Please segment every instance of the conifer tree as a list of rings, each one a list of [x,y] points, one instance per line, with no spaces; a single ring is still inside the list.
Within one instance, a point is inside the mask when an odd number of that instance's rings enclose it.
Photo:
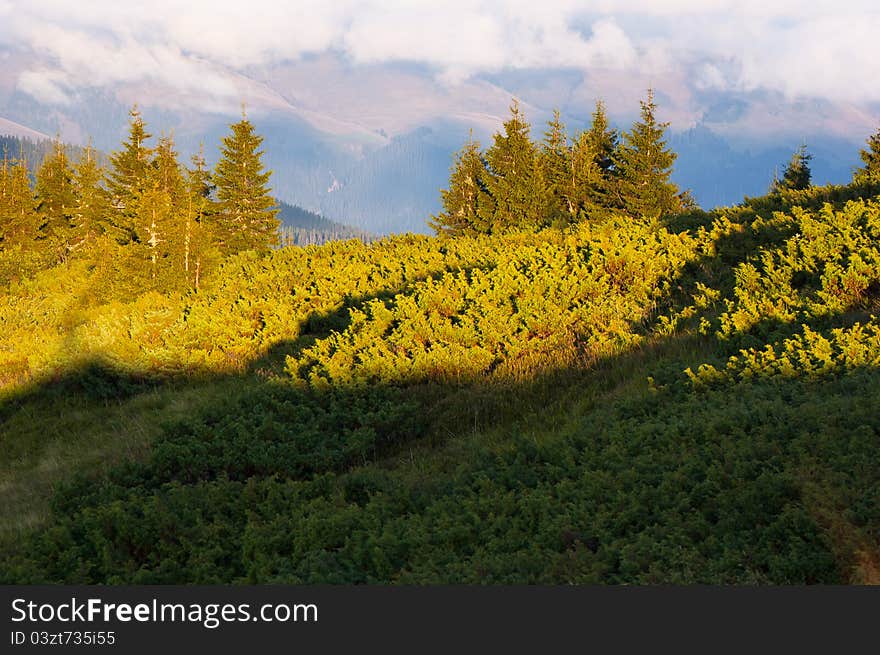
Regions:
[[[602,100],[597,100],[593,114],[591,126],[587,134],[587,138],[593,149],[596,164],[602,173],[604,177],[608,177],[612,171],[619,138],[617,130],[610,126],[605,105]]]
[[[276,216],[279,211],[267,185],[272,171],[264,170],[261,160],[264,151],[258,150],[264,138],[256,134],[250,121],[243,115],[242,120],[230,126],[231,134],[223,138],[220,159],[217,164],[214,179],[217,194],[219,219],[217,233],[223,253],[229,254],[249,249],[262,250],[278,244],[278,228],[280,223]]]
[[[451,170],[449,188],[441,190],[442,212],[432,218],[429,224],[439,234],[443,233],[453,235],[485,231],[481,220],[479,211],[481,200],[486,197],[485,180],[487,176],[486,166],[481,154],[479,142],[474,141],[472,135],[457,155]]]
[[[30,186],[26,161],[22,157],[12,162],[4,152],[2,167],[0,171],[0,247],[7,249],[15,245],[32,242],[37,234],[38,222],[34,208],[34,198]]]
[[[198,153],[191,158],[192,167],[186,170],[186,185],[187,191],[185,212],[184,251],[184,272],[189,283],[198,290],[202,278],[210,264],[218,257],[215,245],[216,241],[215,230],[216,208],[211,196],[214,188],[210,173],[204,158],[203,145]]]
[[[73,173],[70,166],[65,147],[57,137],[52,148],[37,171],[34,191],[36,198],[36,208],[40,231],[39,238],[44,239],[47,244],[44,248],[47,252],[53,252],[62,260],[66,259],[69,248],[74,240],[73,226],[71,221],[76,203],[73,184]]]
[[[539,227],[547,224],[547,210],[549,202],[549,193],[536,147],[530,138],[530,129],[515,99],[510,108],[511,116],[503,125],[503,131],[495,135],[494,142],[485,155],[489,171],[486,183],[488,199],[480,204],[479,211],[482,222],[490,232],[515,227]]]
[[[854,175],[854,182],[880,182],[880,129],[876,133],[869,137],[867,141],[867,148],[863,148],[859,153],[860,158],[864,164],[862,168],[857,169]]]
[[[809,162],[812,158],[812,155],[807,153],[807,148],[806,144],[802,144],[795,152],[785,169],[781,180],[776,179],[770,192],[777,192],[783,190],[801,190],[809,188],[811,181],[811,171],[809,167]]]
[[[622,141],[615,159],[614,200],[618,207],[634,217],[657,217],[678,211],[680,207],[678,188],[670,179],[676,154],[667,148],[664,138],[668,123],[659,123],[656,118],[656,105],[654,101],[653,91],[649,89],[647,99],[641,102],[641,120],[634,123],[631,130],[622,134]]]
[[[570,223],[577,215],[577,202],[573,185],[572,151],[568,142],[568,137],[560,117],[558,108],[549,122],[539,155],[549,195],[547,219],[553,224]]]
[[[71,246],[72,252],[94,241],[97,236],[103,232],[110,208],[109,196],[101,184],[105,173],[98,160],[97,154],[90,142],[83,151],[81,156],[73,171],[72,180],[74,203],[71,220],[75,241]]]
[[[129,135],[121,149],[110,156],[110,168],[107,178],[107,187],[115,216],[113,223],[117,238],[122,242],[136,241],[139,237],[136,228],[137,208],[146,187],[152,152],[146,143],[151,136],[146,130],[146,125],[136,105],[130,110]]]
[[[158,141],[147,175],[145,187],[137,202],[137,232],[141,237],[139,247],[143,249],[149,264],[149,278],[163,288],[179,283],[183,278],[184,228],[185,219],[180,216],[186,194],[186,187],[175,149],[173,137],[163,136]]]
[[[572,156],[572,182],[575,192],[576,205],[589,217],[607,208],[612,204],[611,195],[614,173],[613,167],[618,141],[617,131],[609,125],[604,103],[600,100],[596,104],[590,129],[581,133],[574,145]]]

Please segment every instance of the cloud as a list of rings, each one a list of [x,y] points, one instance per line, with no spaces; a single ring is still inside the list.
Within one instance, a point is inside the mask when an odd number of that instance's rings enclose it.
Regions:
[[[48,104],[67,105],[72,101],[67,89],[70,85],[66,74],[59,70],[28,70],[21,73],[18,82],[19,88],[40,101]]]
[[[33,54],[37,64],[20,74],[18,88],[47,103],[66,103],[79,88],[104,88],[126,83],[147,83],[161,86],[193,99],[204,93],[214,99],[234,100],[241,91],[227,73],[298,59],[310,53],[337,52],[357,65],[399,61],[427,64],[445,82],[457,83],[475,74],[511,69],[563,68],[617,70],[621,75],[691,71],[693,88],[750,91],[758,89],[781,92],[789,97],[812,96],[855,102],[880,102],[880,87],[869,82],[880,77],[880,12],[873,1],[855,0],[842,4],[827,1],[705,0],[598,0],[586,3],[567,0],[414,2],[403,0],[272,1],[190,0],[156,0],[150,4],[106,0],[72,3],[67,0],[30,0],[26,3],[0,0],[0,46]]]

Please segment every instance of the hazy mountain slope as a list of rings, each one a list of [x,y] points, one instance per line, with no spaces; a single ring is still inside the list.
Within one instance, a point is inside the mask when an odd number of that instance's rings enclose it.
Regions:
[[[691,189],[700,205],[706,208],[735,205],[746,196],[754,197],[765,194],[777,169],[781,175],[792,154],[801,143],[794,139],[782,144],[773,144],[767,147],[736,147],[706,126],[700,125],[684,132],[672,133],[669,140],[671,147],[678,154],[672,178],[683,188]],[[817,141],[807,141],[808,149],[814,156],[811,166],[814,184],[840,184],[848,182],[858,161],[858,146],[844,140],[825,138]]]
[[[112,89],[79,89],[66,105],[49,105],[18,90],[15,76],[33,63],[12,57],[0,74],[0,128],[27,134],[59,134],[68,142],[84,144],[91,136],[102,151],[114,151],[125,135],[128,109],[138,101],[153,135],[172,132],[185,159],[204,143],[209,161],[216,161],[218,145],[246,99],[248,112],[265,138],[265,162],[274,172],[271,184],[275,196],[340,222],[353,224],[372,233],[427,231],[426,219],[438,209],[440,187],[445,187],[453,154],[465,141],[469,128],[486,146],[500,126],[514,93],[521,99],[535,138],[541,139],[554,104],[558,103],[572,135],[587,124],[596,98],[606,99],[613,123],[625,129],[635,115],[643,89],[629,81],[627,87],[609,71],[535,70],[497,73],[454,82],[438,80],[430,70],[415,64],[356,65],[328,55],[238,73],[215,65],[214,72],[235,88],[241,99],[218,101],[144,83],[120,85]],[[670,121],[671,146],[679,153],[674,179],[682,188],[690,188],[702,206],[729,205],[766,191],[776,167],[784,165],[792,152],[804,139],[815,156],[812,165],[816,184],[845,182],[857,160],[858,147],[871,130],[872,120],[866,112],[842,103],[792,100],[764,92],[726,92],[691,89],[675,76],[643,81],[657,84],[661,118]]]
[[[318,214],[311,212],[298,206],[279,201],[279,209],[278,218],[281,222],[282,245],[322,245],[332,240],[358,239],[364,241],[371,241],[375,236],[353,227],[329,220]]]
[[[4,118],[0,115],[0,136],[10,136],[33,140],[49,139],[52,138],[47,135],[10,120]]]

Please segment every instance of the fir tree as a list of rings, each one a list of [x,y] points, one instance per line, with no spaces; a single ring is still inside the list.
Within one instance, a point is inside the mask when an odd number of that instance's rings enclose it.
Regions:
[[[603,101],[597,101],[590,129],[580,134],[573,148],[572,159],[572,182],[574,189],[574,198],[579,209],[584,211],[587,216],[592,216],[600,212],[611,204],[610,196],[613,182],[614,172],[613,166],[618,142],[617,131],[610,127]]]
[[[876,183],[880,182],[880,129],[876,133],[869,137],[867,141],[867,148],[860,150],[859,155],[863,163],[863,167],[856,170],[854,177],[854,182],[872,182]]]
[[[782,179],[775,179],[770,192],[776,192],[784,190],[803,190],[809,188],[811,181],[811,171],[809,165],[812,155],[807,153],[807,147],[805,143],[796,150],[783,173]]]
[[[264,170],[261,160],[264,151],[258,150],[263,138],[255,133],[253,125],[243,115],[242,120],[230,126],[231,134],[223,138],[220,160],[217,164],[214,179],[217,192],[219,219],[217,233],[223,253],[229,254],[248,249],[262,250],[278,244],[278,234],[279,220],[275,217],[279,211],[267,185],[272,171]]]
[[[614,200],[618,207],[632,216],[657,217],[678,211],[680,207],[678,188],[670,179],[676,154],[667,148],[664,138],[668,123],[657,123],[653,91],[649,89],[646,101],[641,102],[641,120],[634,123],[630,131],[624,133],[614,161]]]
[[[181,217],[181,210],[186,193],[186,187],[172,137],[164,135],[158,142],[148,170],[145,186],[137,204],[137,232],[141,237],[139,247],[144,249],[149,265],[149,277],[156,284],[164,288],[183,280],[184,226],[185,219]]]
[[[438,234],[444,233],[453,235],[484,231],[479,211],[481,199],[486,197],[485,180],[487,176],[486,166],[481,155],[479,142],[473,141],[472,134],[467,143],[457,154],[451,170],[449,188],[441,190],[441,200],[444,211],[433,217],[429,224]]]
[[[75,200],[73,184],[73,173],[70,166],[65,147],[57,137],[50,151],[37,171],[34,192],[36,199],[36,211],[39,222],[39,239],[46,241],[43,250],[46,254],[50,253],[62,261],[66,260],[75,237],[71,220],[74,212]]]
[[[32,242],[37,234],[38,222],[34,208],[34,198],[30,186],[26,161],[22,158],[11,162],[5,152],[0,170],[0,245],[5,250],[15,245]]]
[[[612,171],[619,138],[617,130],[611,127],[608,119],[605,105],[602,100],[598,100],[593,113],[591,126],[587,134],[587,139],[594,153],[594,160],[604,177],[608,177]]]
[[[540,153],[540,160],[549,195],[547,219],[553,224],[569,223],[576,217],[578,208],[575,196],[576,191],[573,185],[572,151],[569,145],[565,127],[561,120],[558,108],[548,125]]]
[[[519,108],[518,102],[514,101],[510,108],[511,116],[503,125],[504,130],[495,135],[494,142],[485,155],[489,171],[486,183],[488,197],[479,207],[480,217],[488,232],[515,227],[538,227],[547,224],[547,209],[549,202],[549,193],[536,148],[530,138],[530,127]]]
[[[112,206],[116,214],[113,224],[118,239],[123,242],[139,239],[136,228],[137,207],[146,189],[147,180],[152,151],[146,144],[151,135],[146,130],[146,126],[136,105],[130,110],[129,135],[121,149],[110,156],[110,170],[107,177],[107,186]]]
[[[194,288],[198,289],[202,278],[210,262],[217,258],[215,230],[216,208],[211,196],[214,188],[210,172],[206,164],[202,145],[198,153],[191,158],[192,166],[186,173],[186,186],[187,190],[185,216],[184,247],[184,271],[187,279]]]
[[[96,152],[90,143],[86,147],[73,171],[72,181],[74,200],[71,222],[75,241],[71,246],[71,250],[76,250],[94,241],[97,236],[102,233],[110,210],[109,196],[101,184],[105,173],[99,162]]]

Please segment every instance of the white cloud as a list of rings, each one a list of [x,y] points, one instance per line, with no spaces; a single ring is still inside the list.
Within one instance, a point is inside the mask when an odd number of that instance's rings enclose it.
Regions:
[[[263,0],[156,0],[148,4],[105,0],[73,3],[68,0],[0,0],[0,46],[35,53],[39,62],[18,79],[19,88],[47,102],[66,103],[72,91],[82,87],[108,87],[127,82],[150,82],[190,96],[205,92],[214,98],[233,99],[238,92],[221,67],[242,70],[332,49],[357,64],[410,60],[431,66],[441,80],[458,82],[476,73],[511,68],[549,68],[610,69],[657,75],[678,69],[696,70],[692,82],[696,88],[768,89],[794,96],[817,96],[855,102],[880,101],[880,87],[871,82],[880,76],[880,10],[873,1],[855,0],[844,4],[822,0],[806,3],[799,0],[720,0],[716,2],[689,0],[597,0],[585,3],[567,0],[418,2],[402,0],[299,0],[291,3]]]
[[[701,89],[725,89],[727,86],[727,81],[721,69],[715,63],[706,62],[699,67],[695,83],[696,88]]]
[[[70,104],[71,98],[67,90],[69,83],[66,74],[60,71],[45,70],[30,70],[22,72],[19,78],[18,83],[20,89],[42,102],[49,104],[65,105]]]

